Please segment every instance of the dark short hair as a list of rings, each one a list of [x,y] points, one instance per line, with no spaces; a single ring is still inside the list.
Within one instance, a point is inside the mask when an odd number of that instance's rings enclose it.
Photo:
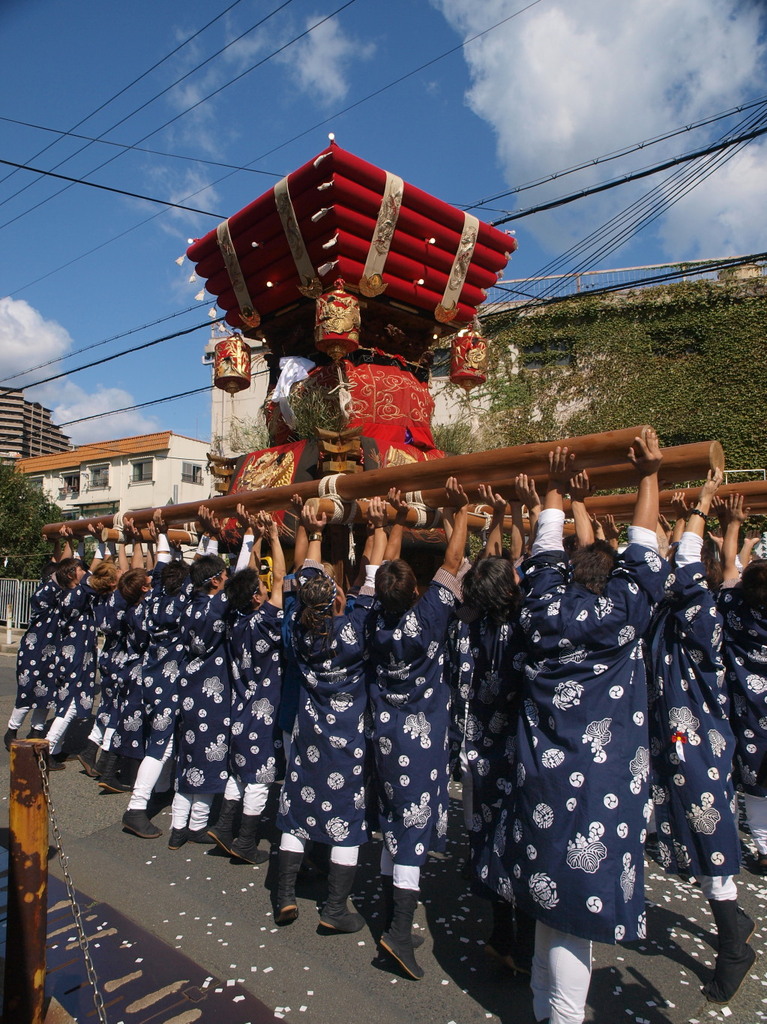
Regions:
[[[706,537],[703,543],[701,553],[701,560],[704,566],[707,585],[711,591],[718,591],[722,584],[723,580],[723,571],[718,548],[714,542],[710,537]]]
[[[165,565],[162,570],[161,575],[161,584],[167,596],[173,596],[179,593],[184,583],[190,574],[189,566],[180,559],[175,559]]]
[[[81,561],[77,558],[67,558],[59,561],[55,570],[55,576],[58,583],[62,588],[67,589],[76,578],[76,570],[81,567]]]
[[[118,589],[121,594],[129,605],[134,605],[140,601],[143,595],[148,575],[147,571],[142,568],[132,568],[123,573],[118,583]]]
[[[521,603],[521,592],[516,579],[513,567],[508,559],[500,556],[490,556],[477,560],[463,579],[463,601],[471,609],[478,611],[496,625],[501,625],[509,621]]]
[[[235,574],[227,580],[224,591],[228,600],[229,605],[234,611],[243,612],[252,611],[253,607],[252,602],[253,596],[259,592],[261,580],[258,573],[255,569],[247,568]]]
[[[767,612],[767,559],[754,559],[744,569],[741,579],[744,598],[750,608],[763,613]]]
[[[401,616],[412,606],[416,591],[417,583],[415,574],[410,565],[402,559],[396,559],[380,565],[375,578],[375,592],[384,614],[389,617]]]
[[[228,569],[227,564],[220,556],[212,554],[202,556],[193,562],[190,568],[190,578],[195,591],[205,590],[209,592],[211,581]]]
[[[577,549],[573,554],[571,560],[573,582],[579,583],[595,594],[601,595],[607,582],[617,563],[617,554],[610,544],[602,540],[596,540],[591,544]]]

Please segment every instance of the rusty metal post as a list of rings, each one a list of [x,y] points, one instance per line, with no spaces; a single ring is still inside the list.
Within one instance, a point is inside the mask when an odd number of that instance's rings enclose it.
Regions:
[[[45,740],[15,741],[10,746],[9,867],[7,929],[4,992],[4,1024],[42,1024],[44,1017],[46,962],[48,863],[48,812],[43,789],[39,757],[47,754],[48,744]]]

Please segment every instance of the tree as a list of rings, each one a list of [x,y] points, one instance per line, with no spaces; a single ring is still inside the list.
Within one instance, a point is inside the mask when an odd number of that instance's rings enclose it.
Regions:
[[[47,523],[59,521],[63,518],[61,509],[47,498],[42,491],[32,486],[27,477],[17,471],[11,466],[0,465],[0,564],[2,575],[30,579],[39,578],[41,568],[50,556],[51,545],[41,537],[42,527]]]

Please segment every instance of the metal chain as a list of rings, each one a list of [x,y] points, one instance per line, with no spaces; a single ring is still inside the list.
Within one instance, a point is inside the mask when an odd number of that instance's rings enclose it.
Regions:
[[[42,786],[47,804],[49,817],[71,908],[75,924],[79,946],[83,954],[87,976],[93,992],[93,998],[99,1024],[108,1024],[103,998],[98,987],[98,980],[90,953],[88,941],[76,897],[75,887],[69,872],[68,859],[64,853],[61,834],[58,825],[49,785],[48,769],[45,755],[41,750],[37,755],[42,781]]]

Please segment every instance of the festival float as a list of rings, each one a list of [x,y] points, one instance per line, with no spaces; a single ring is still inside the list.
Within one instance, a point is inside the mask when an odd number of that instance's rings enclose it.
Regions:
[[[265,343],[270,377],[265,414],[271,447],[245,454],[230,464],[213,459],[228,484],[227,492],[205,503],[227,523],[223,535],[233,548],[239,540],[233,514],[236,504],[275,512],[289,540],[295,527],[290,498],[315,499],[331,524],[325,555],[345,571],[353,560],[366,498],[386,495],[392,486],[402,491],[410,505],[404,553],[420,575],[429,578],[442,551],[443,532],[438,528],[446,478],[455,474],[473,500],[480,484],[489,483],[510,501],[516,497],[514,483],[517,473],[545,476],[551,443],[569,444],[599,490],[631,486],[634,471],[626,453],[641,426],[570,439],[540,441],[461,456],[447,456],[435,446],[430,425],[434,404],[429,385],[433,349],[451,344],[450,381],[467,390],[486,382],[487,345],[479,327],[479,309],[518,245],[514,238],[339,147],[332,138],[327,148],[188,248],[187,255],[219,306],[231,332],[215,346],[214,384],[232,395],[251,386],[250,341]],[[704,477],[709,468],[723,465],[723,452],[716,441],[666,448],[662,472],[667,485]],[[164,507],[167,522],[187,526],[196,518],[196,504]],[[310,409],[313,429],[296,437],[297,413]],[[477,504],[469,520],[475,530],[486,526],[489,510]],[[137,527],[148,525],[153,509],[130,511]],[[119,528],[119,516],[100,519],[106,529]],[[83,535],[91,520],[67,524]],[[61,524],[49,524],[43,534],[53,537]]]

